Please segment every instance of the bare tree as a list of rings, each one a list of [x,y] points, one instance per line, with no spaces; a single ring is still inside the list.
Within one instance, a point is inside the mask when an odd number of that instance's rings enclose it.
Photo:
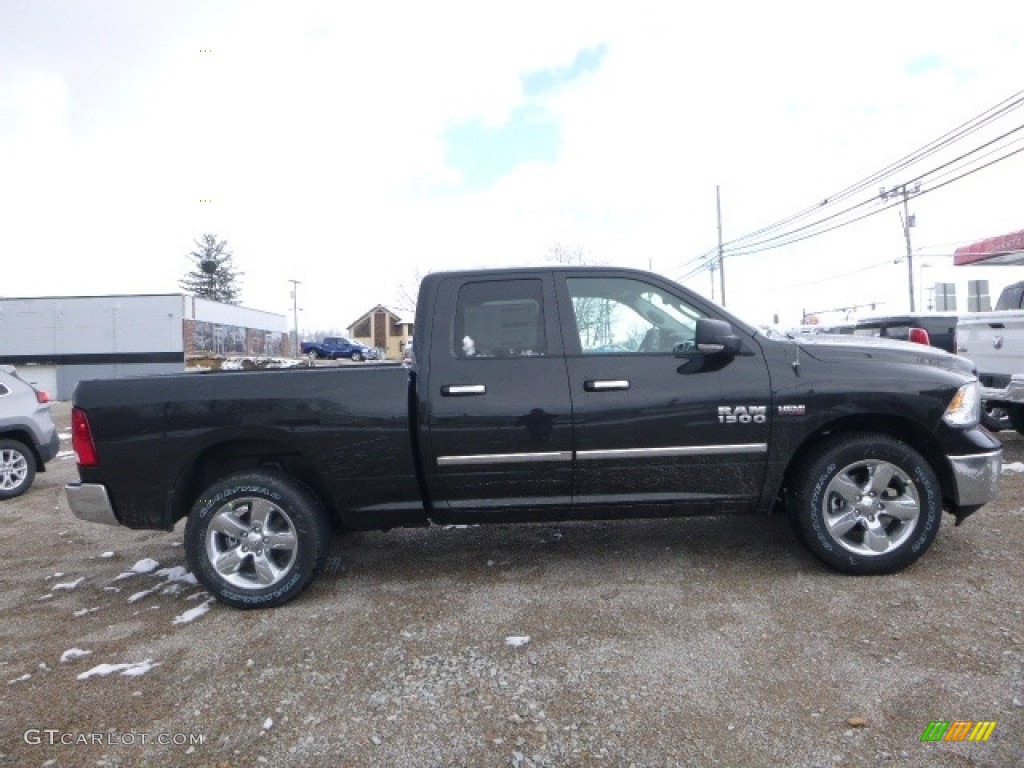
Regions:
[[[569,265],[584,265],[590,263],[594,263],[580,246],[571,248],[558,243],[550,248],[546,255],[547,259],[558,264]]]
[[[576,318],[581,344],[587,348],[605,345],[612,343],[611,317],[612,307],[608,300],[594,297],[575,297],[573,301],[573,308]],[[595,263],[581,247],[570,248],[557,243],[548,250],[547,259],[562,265],[583,265]]]
[[[423,273],[418,267],[413,272],[410,283],[403,282],[399,283],[396,299],[398,300],[395,309],[407,312],[411,315],[415,312],[418,299],[419,288],[424,276],[430,272]]]

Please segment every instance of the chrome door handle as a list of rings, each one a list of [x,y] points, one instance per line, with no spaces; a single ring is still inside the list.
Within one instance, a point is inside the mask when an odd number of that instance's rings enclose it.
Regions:
[[[445,385],[441,387],[441,394],[444,396],[455,396],[482,395],[486,393],[486,386],[481,384],[476,385]]]
[[[627,380],[586,380],[584,383],[584,390],[591,392],[614,391],[628,390],[630,387],[630,382]]]

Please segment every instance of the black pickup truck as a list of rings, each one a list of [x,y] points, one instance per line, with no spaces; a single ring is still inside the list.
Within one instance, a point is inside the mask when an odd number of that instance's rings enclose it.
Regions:
[[[416,314],[416,355],[410,365],[204,373],[81,382],[75,391],[72,430],[81,481],[66,486],[70,508],[79,519],[146,529],[171,529],[184,517],[186,550],[192,572],[219,600],[239,608],[284,604],[304,589],[325,559],[332,530],[713,514],[787,513],[808,549],[831,567],[854,574],[890,573],[910,565],[931,546],[945,509],[960,522],[999,493],[1002,444],[979,425],[979,387],[966,360],[920,344],[845,337],[788,338],[754,329],[703,298],[655,274],[618,268],[553,267],[437,273],[422,280]]]

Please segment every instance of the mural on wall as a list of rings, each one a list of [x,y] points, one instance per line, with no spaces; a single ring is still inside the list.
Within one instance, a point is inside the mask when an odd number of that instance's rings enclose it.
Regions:
[[[286,356],[290,354],[289,338],[287,334],[237,326],[184,319],[184,352],[186,356],[205,355],[245,355]]]

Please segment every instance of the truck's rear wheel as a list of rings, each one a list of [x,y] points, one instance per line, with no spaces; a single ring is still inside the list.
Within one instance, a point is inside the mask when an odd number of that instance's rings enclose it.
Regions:
[[[818,451],[796,471],[790,502],[796,528],[810,551],[820,559],[837,570],[854,574],[876,574],[897,572],[915,562],[931,545],[939,528],[942,512],[941,490],[935,474],[921,455],[905,443],[882,435],[855,434],[837,436],[820,446]]]
[[[186,524],[185,537],[186,554],[193,574],[219,601],[240,608],[272,607],[288,602],[306,588],[320,568],[328,550],[330,531],[328,520],[315,496],[301,484],[276,472],[251,471],[229,475],[205,489],[193,507]]]

